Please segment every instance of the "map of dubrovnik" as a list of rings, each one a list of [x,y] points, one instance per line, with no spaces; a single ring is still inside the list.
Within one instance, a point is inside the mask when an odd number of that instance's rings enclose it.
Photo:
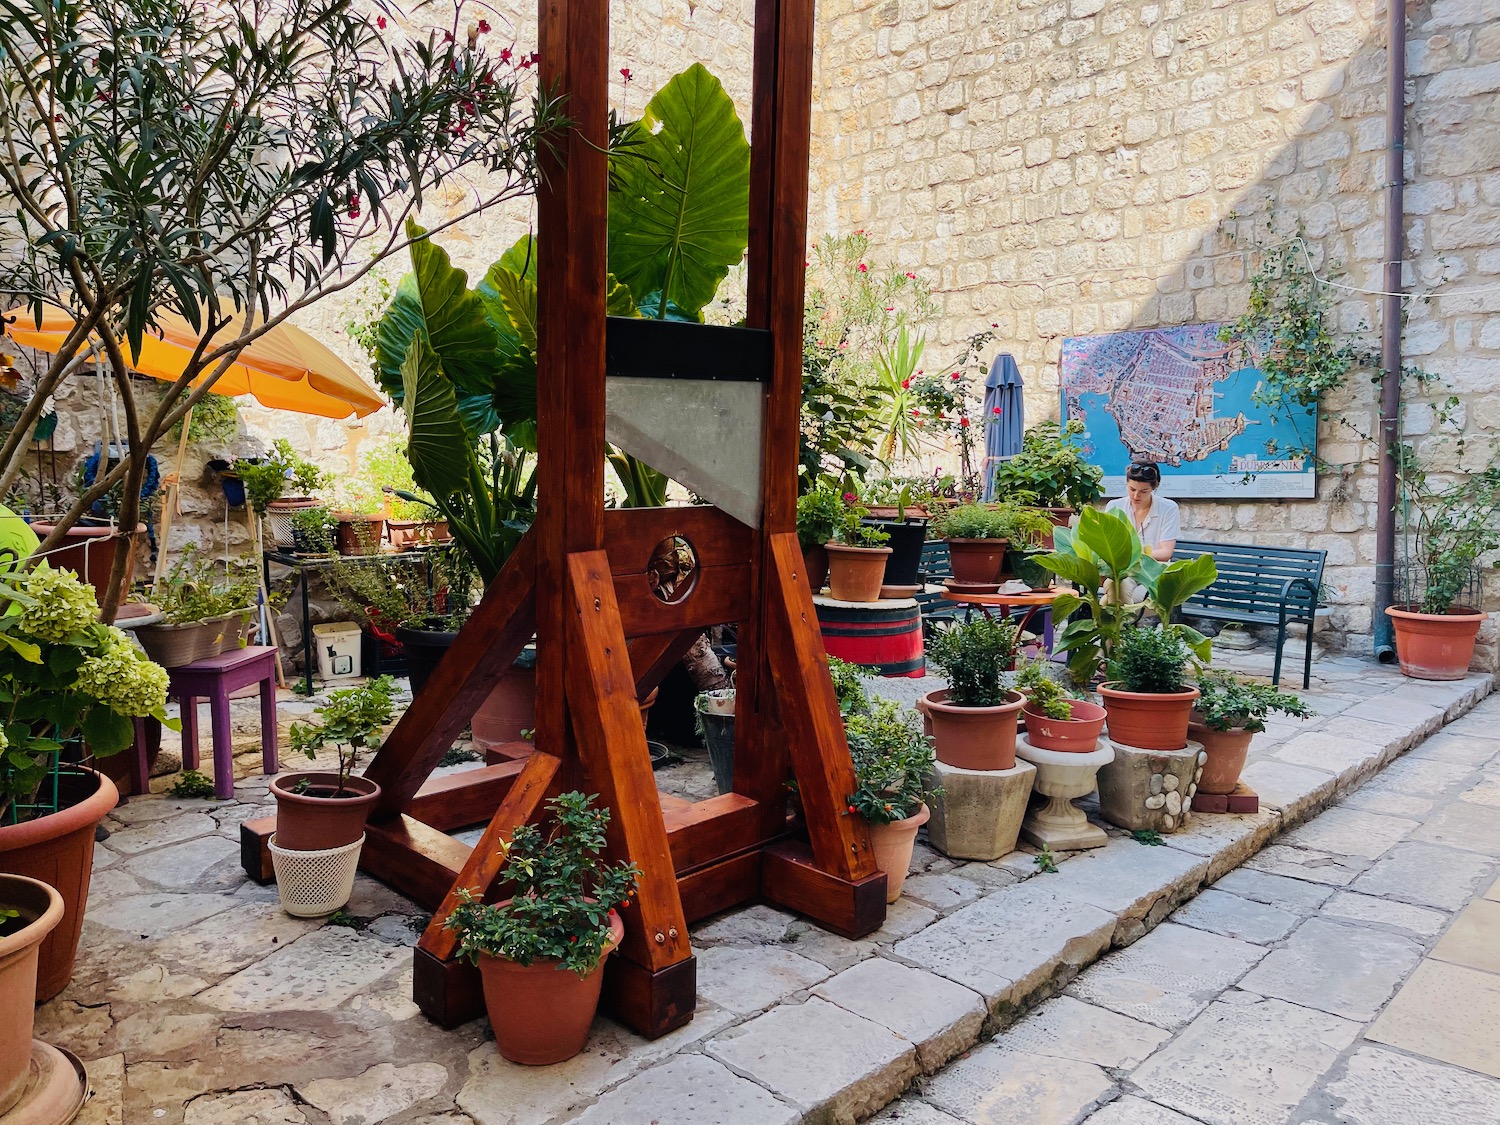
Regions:
[[[1313,465],[1302,452],[1310,447],[1316,419],[1293,419],[1256,401],[1262,378],[1255,367],[1236,367],[1236,349],[1218,338],[1220,324],[1202,324],[1064,339],[1061,360],[1062,417],[1084,421],[1084,453],[1106,470],[1105,489],[1113,496],[1123,491],[1123,472],[1131,460],[1153,460],[1162,467],[1165,494],[1180,497],[1303,497],[1313,495]]]

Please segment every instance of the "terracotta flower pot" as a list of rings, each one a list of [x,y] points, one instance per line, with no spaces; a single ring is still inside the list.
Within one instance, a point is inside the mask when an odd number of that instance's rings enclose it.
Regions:
[[[1006,539],[947,539],[954,582],[970,585],[987,585],[998,586],[1001,580],[1008,543]]]
[[[336,545],[339,554],[343,556],[362,556],[378,554],[385,532],[386,517],[382,515],[362,515],[345,512],[333,513],[337,520]]]
[[[424,545],[447,542],[451,537],[446,520],[429,521],[417,520],[386,520],[386,529],[392,548],[397,551],[406,551]]]
[[[825,548],[829,556],[829,586],[831,596],[836,600],[850,602],[873,602],[879,600],[887,558],[893,553],[889,547],[852,547],[840,544],[828,543]]]
[[[47,1001],[62,991],[70,981],[90,886],[96,826],[118,802],[119,794],[113,782],[102,774],[91,770],[61,775],[59,783],[63,807],[57,812],[18,824],[0,827],[0,872],[24,876],[44,882],[58,891],[64,901],[63,921],[42,941],[37,979],[37,1002]]]
[[[527,651],[502,676],[472,717],[470,726],[475,743],[483,749],[522,741],[521,731],[534,729],[536,688],[534,652]]]
[[[0,922],[0,1119],[21,1099],[29,1078],[40,945],[64,918],[63,897],[52,887],[37,880],[15,875],[0,875],[0,907],[18,911],[18,918]]]
[[[128,591],[133,580],[137,549],[146,538],[147,530],[145,523],[138,523],[134,533],[127,538],[120,529],[108,527],[75,526],[65,531],[63,545],[48,553],[48,562],[56,569],[72,570],[86,583],[94,588],[98,597],[102,601],[117,552],[123,543],[128,545],[123,588]],[[46,539],[56,525],[35,522],[31,527],[40,539]]]
[[[1228,794],[1234,792],[1245,764],[1254,733],[1241,728],[1226,730],[1212,729],[1197,721],[1191,721],[1188,728],[1188,739],[1202,744],[1207,756],[1197,786],[1198,790],[1208,794]]]
[[[1069,753],[1091,753],[1096,751],[1107,713],[1103,707],[1084,700],[1071,700],[1072,717],[1068,719],[1050,718],[1029,701],[1022,708],[1027,738],[1036,749]]]
[[[887,824],[869,824],[872,848],[877,867],[887,875],[887,903],[893,903],[898,899],[912,860],[917,830],[930,819],[930,808],[924,803],[916,813],[910,817]]]
[[[947,765],[970,770],[1006,770],[1014,767],[1018,716],[1025,701],[1019,692],[1010,692],[1006,703],[995,706],[961,706],[948,702],[950,691],[944,689],[924,695],[918,703],[931,726],[937,759]]]
[[[370,809],[380,796],[381,788],[377,783],[360,776],[350,777],[345,788],[358,796],[334,797],[339,781],[337,773],[307,773],[303,774],[279,774],[270,782],[270,789],[277,802],[277,820],[275,841],[283,850],[314,851],[332,849],[351,844],[362,836]],[[304,793],[293,792],[304,779],[309,783]]]
[[[802,546],[805,573],[811,590],[814,594],[819,593],[827,583],[829,567],[829,555],[824,545]]]
[[[1487,615],[1466,607],[1455,607],[1453,612],[1442,614],[1421,613],[1411,606],[1391,606],[1385,611],[1392,620],[1401,672],[1408,677],[1429,680],[1455,680],[1464,678],[1473,658],[1476,636]]]
[[[1110,738],[1117,742],[1140,749],[1170,751],[1186,747],[1188,726],[1194,702],[1200,697],[1196,687],[1173,693],[1138,693],[1125,691],[1108,682],[1099,686],[1099,693],[1104,700]]]
[[[624,937],[624,927],[616,912],[610,911],[611,938],[597,966],[584,977],[560,967],[558,961],[536,959],[527,967],[501,957],[483,955],[479,958],[486,1008],[501,1056],[522,1065],[547,1065],[565,1061],[581,1052],[587,1043],[590,1027],[597,1010],[606,958]]]

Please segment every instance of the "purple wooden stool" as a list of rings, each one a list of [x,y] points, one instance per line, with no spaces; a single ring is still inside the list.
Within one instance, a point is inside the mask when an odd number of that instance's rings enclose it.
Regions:
[[[275,707],[275,647],[251,646],[170,670],[169,697],[179,700],[182,726],[183,768],[194,769],[199,765],[197,699],[206,697],[210,700],[215,796],[219,799],[231,799],[234,793],[233,753],[229,707],[230,693],[253,684],[260,684],[263,769],[268,774],[278,773],[278,746]],[[147,725],[152,725],[138,719],[131,775],[136,793],[149,792],[147,761]]]

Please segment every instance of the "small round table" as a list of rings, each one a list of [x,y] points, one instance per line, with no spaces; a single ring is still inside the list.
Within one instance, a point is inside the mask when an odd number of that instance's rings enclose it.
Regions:
[[[943,591],[942,598],[962,604],[976,606],[989,617],[991,607],[1008,611],[1014,608],[1023,608],[1027,611],[1022,616],[1018,625],[1018,631],[1024,631],[1033,616],[1039,611],[1046,611],[1043,632],[1043,644],[1046,651],[1051,652],[1053,641],[1053,622],[1050,610],[1053,603],[1064,592],[1054,586],[1042,591],[1031,590],[1013,593],[967,593],[949,589]]]

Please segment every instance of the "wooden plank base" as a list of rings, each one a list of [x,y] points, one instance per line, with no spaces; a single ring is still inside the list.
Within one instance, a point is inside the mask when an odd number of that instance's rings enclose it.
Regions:
[[[886,875],[882,872],[850,882],[825,872],[818,867],[808,844],[801,841],[789,841],[769,846],[762,851],[762,896],[769,902],[806,915],[825,928],[852,940],[863,938],[881,927],[886,917]]]
[[[1213,814],[1231,813],[1238,814],[1251,814],[1259,812],[1259,801],[1258,794],[1241,781],[1232,794],[1208,794],[1200,791],[1194,794],[1191,807],[1194,812]]]
[[[466,961],[441,959],[421,948],[414,948],[414,973],[413,998],[424,1015],[444,1029],[450,1029],[484,1014],[485,1008],[479,969]]]
[[[607,961],[600,1010],[646,1039],[656,1039],[691,1022],[696,1005],[696,959],[693,955],[654,972],[616,953]]]
[[[240,833],[241,859],[242,867],[251,880],[261,885],[271,884],[275,879],[271,856],[268,844],[276,826],[276,816],[272,815],[241,822]]]

